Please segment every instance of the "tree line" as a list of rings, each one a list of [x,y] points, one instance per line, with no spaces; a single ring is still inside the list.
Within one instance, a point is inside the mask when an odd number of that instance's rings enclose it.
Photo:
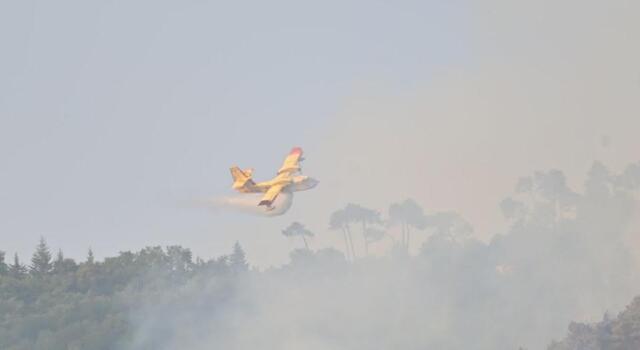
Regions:
[[[427,230],[456,239],[462,239],[472,233],[472,226],[456,212],[435,212],[431,214],[426,214],[423,208],[414,200],[410,198],[398,203],[391,204],[388,209],[388,215],[385,219],[379,211],[365,207],[359,204],[349,203],[343,208],[335,211],[330,215],[328,226],[330,230],[340,232],[344,241],[344,255],[349,260],[355,260],[358,256],[353,237],[354,231],[358,231],[361,235],[363,243],[364,256],[369,255],[369,245],[387,238],[391,241],[394,252],[408,253],[411,233],[417,230],[422,231]],[[314,233],[309,230],[302,224],[298,222],[293,222],[281,232],[288,237],[300,237],[303,241],[305,248],[309,249],[308,238],[314,237]],[[389,228],[399,228],[401,236],[399,241],[389,233]],[[354,230],[354,226],[360,227]]]
[[[570,323],[574,318],[620,310],[640,292],[640,273],[635,262],[640,255],[629,242],[638,238],[631,221],[637,212],[640,183],[640,163],[633,163],[617,174],[596,162],[588,173],[582,190],[571,189],[561,171],[536,172],[516,180],[513,193],[502,201],[499,207],[510,227],[484,243],[470,235],[471,227],[455,213],[430,212],[411,199],[390,205],[385,215],[351,203],[329,215],[329,223],[344,243],[344,253],[332,248],[312,251],[307,243],[314,234],[301,223],[291,223],[281,234],[301,239],[306,248],[292,251],[287,265],[260,270],[250,267],[240,243],[236,243],[229,254],[205,260],[194,256],[189,249],[177,246],[147,248],[97,260],[90,250],[83,261],[76,261],[50,249],[43,237],[38,243],[29,262],[22,262],[16,254],[10,260],[0,253],[0,350],[60,349],[125,350],[226,348],[230,349],[329,348],[369,349],[374,348],[508,349],[548,347],[553,350],[637,348],[638,299],[615,319],[608,316],[599,324]],[[355,259],[367,254],[367,245],[389,238],[395,247],[389,255]],[[428,231],[428,238],[414,256],[405,251],[417,231]],[[551,343],[551,338],[558,338],[569,323],[569,333],[563,340]],[[355,234],[361,235],[365,244],[356,249]],[[390,227],[397,227],[397,237],[388,236]]]

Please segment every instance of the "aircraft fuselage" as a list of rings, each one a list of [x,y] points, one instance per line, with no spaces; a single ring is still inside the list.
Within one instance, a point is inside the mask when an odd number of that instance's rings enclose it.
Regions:
[[[293,176],[289,176],[285,174],[282,174],[277,176],[271,180],[257,183],[253,186],[251,188],[247,188],[247,192],[265,192],[271,187],[276,185],[280,185],[284,186],[287,191],[294,192],[303,191],[311,189],[317,186],[317,184],[320,182],[315,179],[308,176],[300,175]]]

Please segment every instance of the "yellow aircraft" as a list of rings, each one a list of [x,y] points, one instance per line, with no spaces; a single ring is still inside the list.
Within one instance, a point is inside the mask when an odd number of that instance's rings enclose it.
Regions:
[[[234,181],[232,188],[242,193],[265,193],[258,205],[259,206],[266,206],[268,211],[274,209],[272,205],[279,194],[284,191],[292,192],[308,190],[315,187],[319,182],[311,177],[300,175],[301,169],[300,162],[304,160],[302,156],[303,152],[300,147],[294,147],[285,159],[283,165],[278,171],[276,176],[271,180],[257,183],[252,180],[253,169],[249,169],[241,170],[237,165],[230,168],[231,174]]]

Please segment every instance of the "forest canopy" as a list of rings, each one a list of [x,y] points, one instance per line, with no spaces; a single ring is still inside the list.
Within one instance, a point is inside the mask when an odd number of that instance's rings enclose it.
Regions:
[[[0,252],[0,348],[9,350],[56,349],[290,349],[387,349],[391,348],[492,349],[545,348],[556,350],[581,349],[637,349],[640,311],[637,298],[625,310],[625,306],[640,292],[637,213],[640,184],[640,163],[633,163],[616,175],[597,162],[588,173],[583,191],[572,190],[560,170],[537,172],[516,180],[513,193],[502,201],[499,208],[510,223],[509,229],[486,243],[473,238],[471,225],[456,212],[435,212],[411,199],[391,203],[384,213],[351,203],[327,215],[327,232],[313,232],[297,221],[282,229],[281,235],[304,242],[305,249],[292,250],[290,264],[261,270],[251,267],[239,242],[226,255],[206,260],[194,257],[190,250],[181,246],[150,247],[97,261],[90,249],[82,262],[65,257],[62,250],[52,250],[42,237],[28,261]],[[312,237],[321,234],[339,235],[343,247],[312,250]],[[383,240],[394,242],[387,256],[370,256],[367,247]],[[416,233],[429,237],[416,256],[409,255],[407,247]],[[363,245],[354,245],[354,235],[362,236]],[[400,234],[399,238],[388,233],[393,226]],[[617,317],[609,316],[624,311]]]

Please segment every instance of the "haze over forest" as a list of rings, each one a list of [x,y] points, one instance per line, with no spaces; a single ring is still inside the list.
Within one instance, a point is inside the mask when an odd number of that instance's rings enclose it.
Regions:
[[[634,0],[498,1],[327,1],[311,4],[291,1],[249,2],[91,2],[28,0],[0,2],[0,323],[0,349],[323,349],[640,349],[640,210],[638,206],[640,179],[640,2]],[[294,194],[290,211],[280,217],[260,217],[192,205],[233,196],[228,166],[254,167],[256,180],[270,178],[293,145],[305,148],[304,173],[321,181],[313,190]]]
[[[593,161],[599,160],[618,173],[638,158],[640,101],[638,1],[601,1],[449,2],[328,2],[305,6],[288,2],[226,4],[210,1],[186,5],[163,1],[133,3],[124,9],[118,4],[32,1],[0,3],[0,77],[0,180],[4,185],[0,202],[0,236],[7,251],[29,256],[34,242],[44,235],[53,247],[65,247],[67,255],[81,260],[90,246],[99,258],[150,245],[184,245],[203,258],[224,254],[237,239],[244,245],[252,264],[264,267],[286,263],[295,244],[271,235],[292,221],[300,221],[317,233],[327,232],[325,214],[352,201],[383,212],[390,203],[413,198],[431,211],[458,211],[474,228],[474,236],[486,241],[508,228],[496,207],[520,176],[537,170],[562,169],[571,185],[578,189]],[[231,194],[229,166],[254,167],[257,180],[270,178],[293,145],[305,148],[305,173],[321,180],[318,190],[300,194],[286,217],[269,219],[213,213],[182,205],[186,201]],[[315,248],[338,246],[342,238],[329,234],[317,234]],[[417,235],[411,244],[415,253],[427,237]]]
[[[231,254],[204,261],[182,247],[150,247],[136,253],[126,252],[97,262],[90,251],[86,261],[78,263],[58,252],[56,259],[42,238],[28,268],[16,256],[10,265],[0,253],[0,347],[9,349],[207,349],[214,347],[233,349],[386,349],[390,348],[493,349],[541,348],[560,349],[632,349],[638,344],[640,313],[636,305],[618,321],[610,321],[640,290],[637,208],[640,185],[640,162],[628,165],[622,173],[612,173],[598,161],[591,167],[582,191],[572,190],[560,170],[537,172],[519,179],[512,195],[502,201],[499,208],[510,223],[509,231],[492,239],[488,244],[473,238],[470,225],[456,212],[427,212],[411,198],[391,205],[385,214],[352,203],[335,211],[326,219],[329,227],[344,238],[342,251],[332,248],[311,250],[307,242],[315,234],[296,221],[282,230],[282,235],[304,241],[305,248],[291,251],[290,264],[262,271],[249,268],[241,245],[236,243]],[[368,255],[369,247],[387,239],[393,241],[393,250],[383,258]],[[408,243],[415,234],[429,234],[417,255],[409,255]],[[571,324],[568,340],[559,343],[571,321],[604,321],[591,331],[588,325]],[[387,228],[396,226],[403,232],[399,240],[387,234]],[[354,245],[356,235],[362,235],[364,246]]]

